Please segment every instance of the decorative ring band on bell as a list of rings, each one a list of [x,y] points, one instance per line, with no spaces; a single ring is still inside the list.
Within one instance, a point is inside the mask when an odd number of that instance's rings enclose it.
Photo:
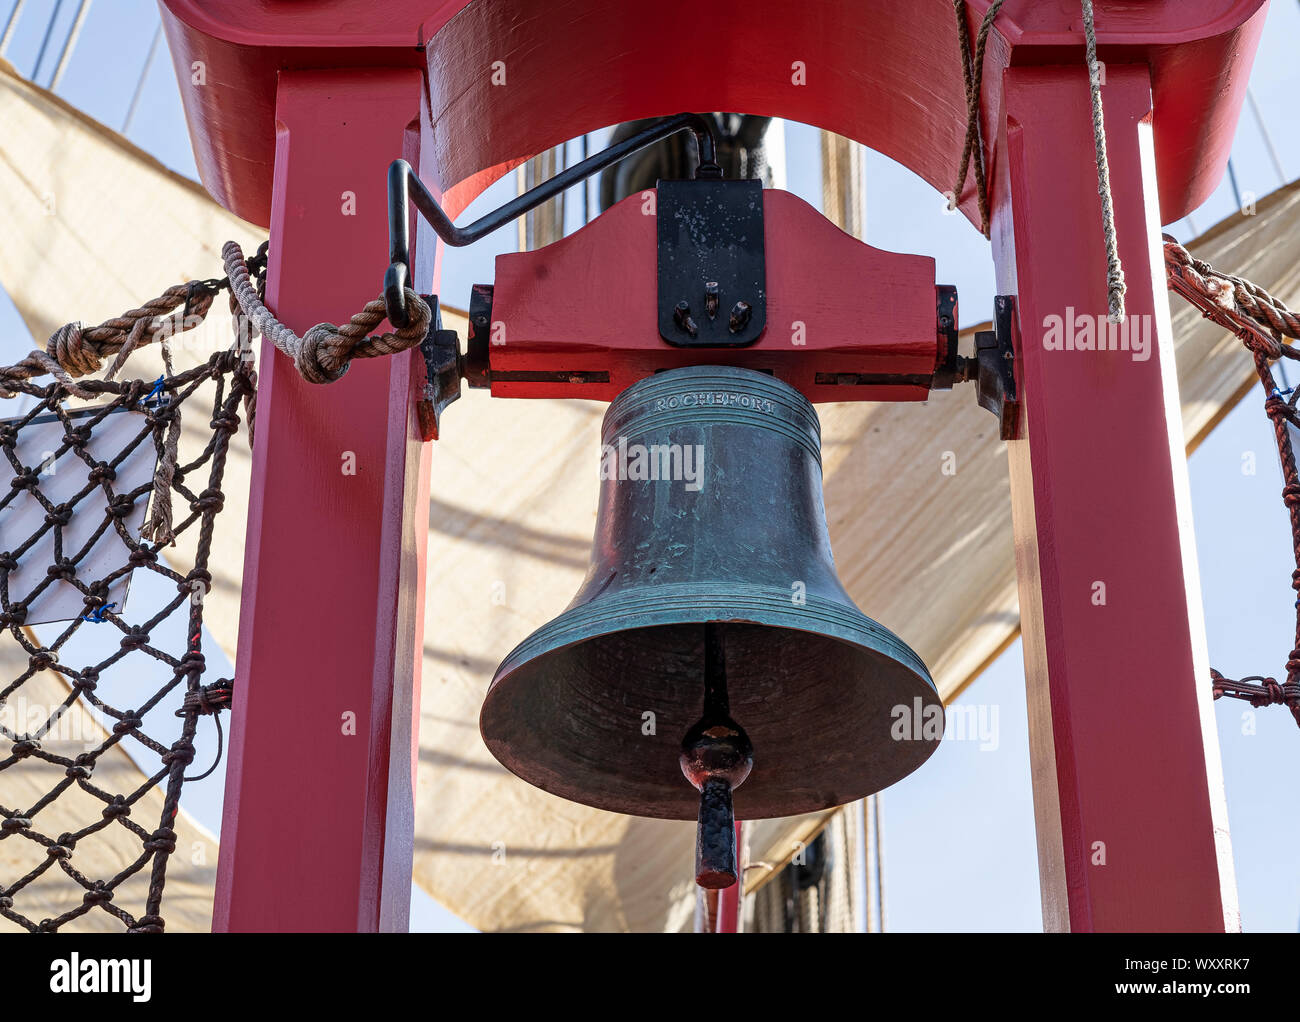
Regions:
[[[589,806],[651,818],[696,819],[700,796],[681,776],[681,738],[701,717],[704,697],[705,623],[724,623],[729,715],[745,729],[754,751],[752,771],[733,795],[738,819],[789,816],[844,804],[891,785],[922,765],[937,746],[944,710],[924,663],[902,640],[858,610],[838,579],[831,554],[822,493],[819,420],[811,404],[794,389],[764,373],[728,367],[690,367],[660,373],[631,386],[611,404],[604,419],[599,508],[590,569],[576,597],[562,614],[526,638],[497,668],[479,722],[488,749],[512,772],[546,791]]]

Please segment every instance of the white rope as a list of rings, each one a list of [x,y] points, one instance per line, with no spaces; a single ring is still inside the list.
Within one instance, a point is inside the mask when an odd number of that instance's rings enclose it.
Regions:
[[[1089,76],[1099,195],[1101,200],[1107,259],[1107,279],[1109,318],[1112,323],[1122,323],[1125,319],[1125,301],[1126,285],[1118,251],[1110,179],[1101,92],[1101,71],[1097,60],[1093,5],[1092,0],[1082,0],[1083,17],[1086,39],[1087,64]]]

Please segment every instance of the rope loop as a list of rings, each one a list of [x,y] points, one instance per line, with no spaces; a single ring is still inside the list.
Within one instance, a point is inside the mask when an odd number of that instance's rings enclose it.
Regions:
[[[406,326],[378,335],[369,334],[386,320],[386,308],[382,296],[371,301],[346,324],[318,323],[300,337],[268,310],[250,278],[249,264],[237,242],[229,241],[223,246],[222,255],[232,295],[240,314],[252,328],[269,338],[280,351],[290,357],[303,379],[314,384],[331,383],[343,377],[352,359],[386,356],[420,345],[427,334],[432,315],[429,305],[410,288],[405,291],[410,320]]]

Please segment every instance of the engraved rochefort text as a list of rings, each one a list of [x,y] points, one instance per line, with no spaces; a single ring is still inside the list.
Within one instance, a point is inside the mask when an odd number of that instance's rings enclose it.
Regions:
[[[775,411],[774,401],[749,394],[726,391],[702,391],[657,399],[654,407],[654,411],[674,410],[680,408],[703,407],[736,407],[754,410],[769,414]]]

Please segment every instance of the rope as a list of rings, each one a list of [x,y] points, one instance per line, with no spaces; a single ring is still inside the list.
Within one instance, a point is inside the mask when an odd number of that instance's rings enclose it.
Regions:
[[[224,745],[224,736],[220,721],[219,711],[232,708],[233,694],[233,682],[229,679],[219,679],[215,683],[186,691],[181,708],[174,713],[178,718],[196,714],[212,716],[216,731],[217,747],[213,763],[205,773],[194,776],[183,776],[183,782],[194,782],[203,780],[212,774],[220,764]]]
[[[89,914],[107,913],[130,932],[163,932],[161,909],[168,865],[176,849],[175,821],[184,784],[189,777],[200,717],[212,714],[221,758],[223,740],[214,710],[231,705],[229,682],[203,686],[204,601],[195,597],[213,586],[208,564],[216,521],[225,503],[222,488],[229,447],[251,377],[236,349],[215,353],[203,364],[155,380],[88,380],[78,385],[87,395],[106,400],[90,410],[71,411],[64,387],[31,383],[27,369],[3,377],[36,402],[25,414],[0,422],[0,458],[13,472],[14,484],[0,494],[0,511],[33,527],[26,537],[5,526],[0,543],[0,641],[15,643],[13,674],[0,679],[0,703],[27,696],[43,671],[59,675],[70,689],[66,699],[12,724],[0,714],[0,838],[24,847],[19,870],[0,869],[0,916],[32,932],[53,932]],[[125,459],[153,434],[156,444],[169,446],[179,411],[188,402],[208,425],[209,439],[195,457],[166,476],[181,512],[173,530],[192,542],[191,570],[176,571],[159,557],[162,543],[137,536],[129,524],[133,510],[157,491],[158,479],[128,488],[118,473]],[[151,573],[164,584],[148,607],[138,598],[130,618],[121,591],[131,574]],[[51,919],[37,911],[60,876],[68,878],[81,898],[63,899],[68,909]],[[49,598],[70,601],[62,626],[39,636],[26,622],[49,609]],[[81,851],[109,830],[129,853],[107,859]],[[144,776],[119,776],[106,761],[114,746],[128,749]],[[71,714],[102,716],[108,733],[66,734]],[[7,782],[19,775],[45,792],[33,802],[12,806],[5,797],[26,789]],[[153,337],[148,315],[115,328],[138,345]],[[70,352],[100,344],[85,332],[66,331]],[[65,800],[63,813],[45,811],[74,787],[89,810]],[[129,671],[131,686],[101,685],[111,669]],[[149,714],[162,704],[179,707],[175,726]],[[149,418],[132,431],[118,412],[143,409]],[[46,493],[46,464],[57,464],[63,485]],[[44,434],[52,417],[62,426],[62,440]],[[97,632],[89,644],[75,637],[83,628]],[[160,788],[162,805],[149,809],[149,796]],[[131,701],[115,707],[115,692]],[[42,434],[26,432],[39,421]],[[58,449],[37,454],[48,443]]]
[[[142,306],[89,329],[74,321],[57,329],[48,340],[44,351],[35,350],[15,365],[0,368],[0,398],[14,397],[21,382],[51,374],[68,394],[87,401],[101,392],[77,382],[77,378],[98,372],[107,358],[115,356],[103,379],[112,380],[133,352],[150,343],[160,343],[167,378],[175,375],[168,341],[173,335],[194,328],[204,321],[217,294],[228,287],[241,376],[246,383],[243,393],[251,446],[255,413],[256,376],[249,341],[258,332],[270,337],[277,348],[291,357],[303,378],[312,383],[328,383],[343,377],[352,358],[371,358],[405,351],[424,340],[431,317],[429,306],[408,287],[406,295],[412,318],[407,327],[377,336],[367,334],[387,318],[383,299],[372,300],[345,325],[317,324],[301,338],[271,314],[264,304],[267,246],[264,242],[252,260],[246,260],[239,245],[232,241],[222,247],[227,277],[174,285]],[[161,401],[150,413],[158,428],[156,443],[158,456],[150,514],[142,529],[142,537],[166,544],[174,543],[172,493],[181,432],[180,408],[163,409]]]
[[[1101,77],[1100,66],[1097,60],[1093,5],[1092,0],[1082,0],[1083,19],[1086,39],[1086,55],[1089,77],[1096,164],[1107,258],[1107,281],[1109,318],[1112,323],[1122,323],[1125,319],[1125,304],[1126,284],[1118,251],[1101,92]]]
[[[51,374],[71,395],[84,399],[94,398],[95,393],[79,385],[75,379],[98,371],[108,356],[118,355],[107,376],[111,379],[127,356],[135,349],[195,327],[205,319],[215,295],[225,283],[214,281],[193,281],[171,286],[157,298],[94,327],[86,328],[76,321],[60,327],[49,338],[44,351],[34,350],[20,362],[0,369],[0,397],[10,398],[15,395],[14,385],[24,380]],[[171,315],[178,307],[183,309],[180,315]]]
[[[1270,363],[1283,358],[1300,358],[1300,352],[1283,342],[1282,336],[1300,337],[1300,319],[1261,287],[1243,279],[1216,271],[1209,263],[1194,258],[1175,239],[1164,236],[1165,262],[1169,287],[1199,309],[1205,317],[1232,331],[1252,353],[1258,377],[1266,395],[1264,408],[1273,425],[1284,481],[1282,494],[1290,522],[1296,568],[1292,575],[1292,586],[1297,594],[1297,615],[1294,646],[1286,662],[1286,682],[1281,684],[1271,677],[1252,676],[1237,680],[1227,679],[1215,669],[1210,672],[1214,699],[1226,696],[1247,700],[1253,706],[1286,705],[1300,726],[1300,478],[1289,426],[1300,428],[1300,412],[1297,408],[1300,390],[1279,391]]]
[[[952,190],[948,208],[953,211],[958,205],[970,166],[973,162],[976,181],[976,197],[980,218],[980,232],[987,238],[990,234],[990,209],[980,120],[983,67],[987,37],[1004,0],[995,0],[990,4],[979,27],[973,54],[967,28],[967,0],[953,0],[957,26],[968,121],[956,182]],[[1107,282],[1109,319],[1117,323],[1124,321],[1126,284],[1118,251],[1101,94],[1100,66],[1097,60],[1093,5],[1092,0],[1082,0],[1096,165],[1107,256]]]
[[[984,55],[988,33],[1004,0],[995,0],[988,8],[979,28],[973,58],[966,23],[966,0],[953,0],[957,22],[968,119],[967,129],[957,177],[949,205],[949,210],[956,209],[973,158],[975,169],[977,200],[980,217],[980,231],[984,236],[989,237],[989,203],[980,120],[980,108]]]
[[[300,337],[271,314],[250,282],[248,267],[239,244],[231,241],[223,246],[222,255],[232,294],[243,314],[258,331],[270,339],[279,350],[293,359],[296,368],[305,380],[319,385],[341,379],[353,358],[370,358],[394,354],[418,345],[426,335],[431,316],[430,308],[412,289],[405,289],[411,320],[407,326],[378,336],[368,336],[369,332],[387,319],[383,297],[372,300],[346,324],[318,323]]]
[[[1201,297],[1230,317],[1227,321],[1215,320],[1239,333],[1239,320],[1248,319],[1255,326],[1271,332],[1267,335],[1257,329],[1252,332],[1252,337],[1267,358],[1275,360],[1282,357],[1300,359],[1300,351],[1282,343],[1273,333],[1300,340],[1300,316],[1259,286],[1245,279],[1216,270],[1210,263],[1196,258],[1170,235],[1163,235],[1165,263],[1171,282],[1183,281],[1190,286],[1191,293]],[[1175,287],[1189,302],[1194,299]]]

